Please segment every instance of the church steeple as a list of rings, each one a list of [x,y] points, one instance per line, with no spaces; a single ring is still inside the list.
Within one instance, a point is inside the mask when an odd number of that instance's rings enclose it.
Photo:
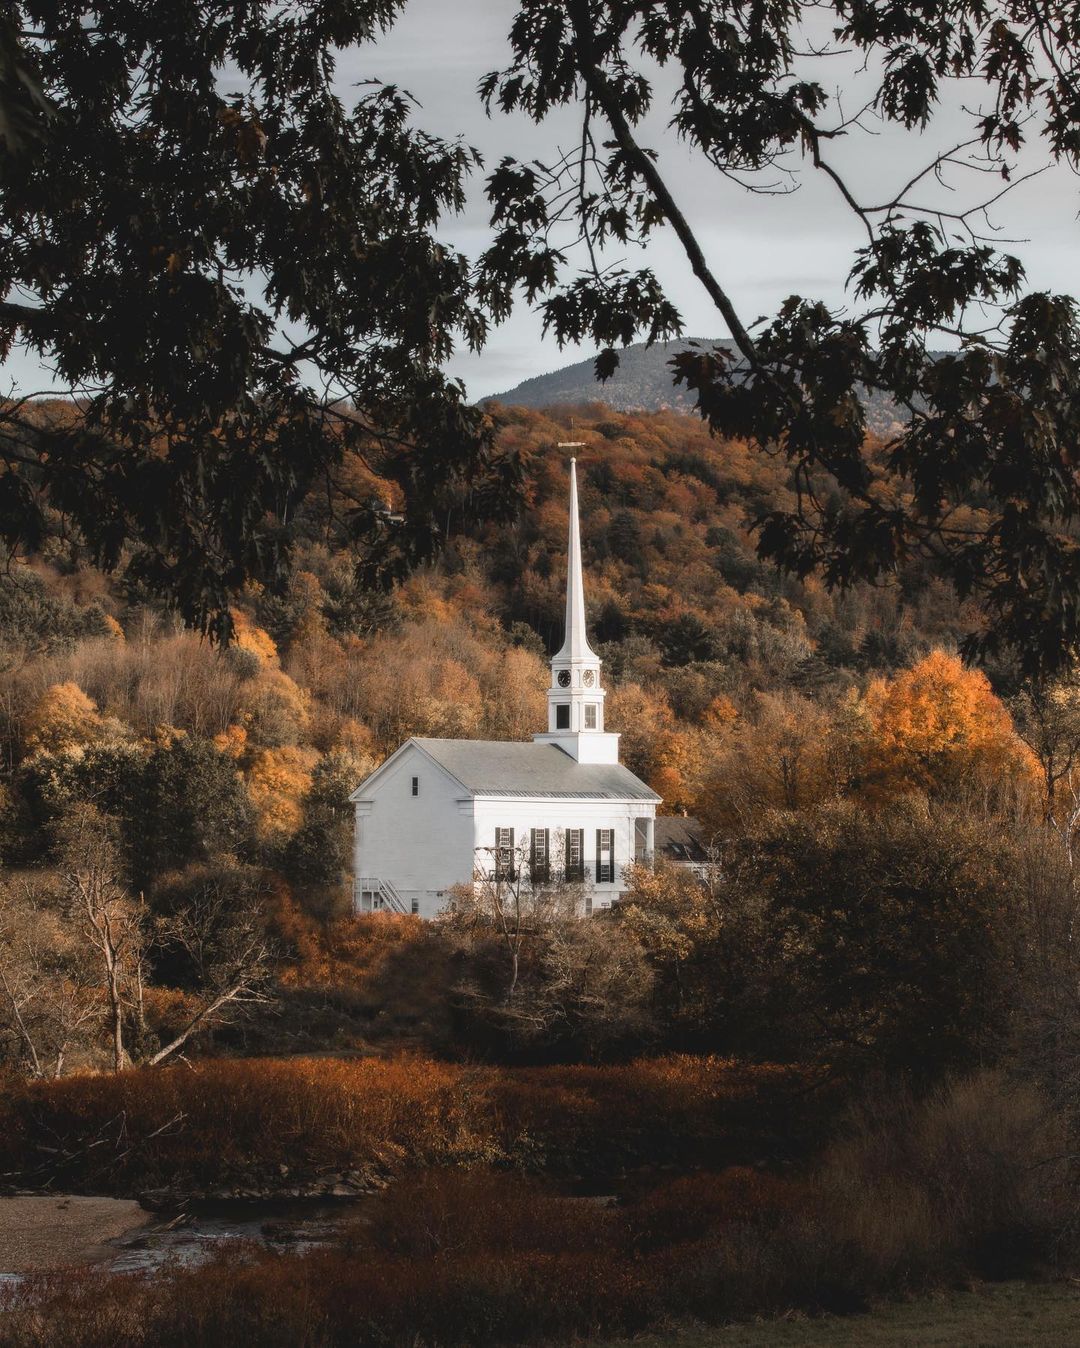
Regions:
[[[573,660],[588,659],[599,662],[589,646],[587,638],[582,570],[576,470],[576,458],[571,458],[570,467],[569,527],[567,563],[567,583],[564,642],[555,660]]]
[[[586,627],[576,475],[576,459],[571,459],[565,632],[563,645],[551,661],[552,679],[548,694],[548,732],[534,737],[537,741],[553,743],[580,762],[613,763],[618,761],[618,735],[604,732],[604,691],[600,683],[601,661],[589,646]]]

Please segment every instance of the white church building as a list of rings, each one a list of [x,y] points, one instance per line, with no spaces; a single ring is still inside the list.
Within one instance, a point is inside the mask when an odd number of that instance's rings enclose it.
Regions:
[[[359,913],[385,909],[433,918],[446,905],[449,888],[495,874],[518,873],[521,883],[538,887],[563,881],[582,884],[585,911],[608,907],[622,895],[624,866],[653,856],[655,819],[660,797],[618,761],[618,735],[605,731],[601,661],[589,647],[586,631],[575,460],[571,460],[565,641],[551,662],[547,729],[526,742],[409,738],[350,795],[355,809],[354,862],[354,904]]]

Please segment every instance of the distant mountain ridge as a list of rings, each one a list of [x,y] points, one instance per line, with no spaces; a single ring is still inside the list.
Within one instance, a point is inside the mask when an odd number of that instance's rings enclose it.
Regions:
[[[620,352],[620,364],[614,375],[603,384],[594,379],[594,357],[579,361],[555,371],[526,379],[512,389],[482,401],[544,410],[559,405],[603,404],[621,412],[671,409],[692,412],[695,400],[684,386],[676,386],[668,363],[674,355],[694,343],[706,349],[716,346],[732,347],[731,339],[686,337],[648,346],[644,343],[635,344]],[[868,424],[878,434],[888,433],[898,422],[895,406],[884,394],[873,394],[869,401]]]
[[[620,364],[614,375],[603,384],[594,379],[594,358],[578,361],[561,369],[524,380],[513,389],[485,400],[538,409],[561,404],[602,403],[618,411],[655,410],[674,408],[690,411],[694,400],[684,387],[674,385],[672,372],[667,363],[674,355],[694,342],[707,349],[716,346],[732,347],[729,339],[683,338],[653,344],[637,343],[620,352]]]

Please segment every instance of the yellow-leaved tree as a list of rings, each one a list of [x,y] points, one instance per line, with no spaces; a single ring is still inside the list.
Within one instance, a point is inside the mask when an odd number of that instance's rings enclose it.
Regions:
[[[100,737],[105,726],[95,702],[73,680],[50,685],[32,707],[24,722],[25,743],[28,752],[54,752],[91,743]]]
[[[312,784],[312,771],[319,757],[314,750],[292,746],[262,749],[254,755],[247,776],[248,794],[255,809],[259,833],[265,839],[290,837],[303,821],[302,801]]]
[[[254,655],[265,665],[274,665],[278,664],[278,650],[273,640],[265,630],[256,625],[243,610],[232,608],[229,613],[233,623],[233,640],[237,647]]]
[[[738,716],[727,719],[716,739],[714,754],[697,803],[697,811],[707,827],[726,836],[752,827],[767,810],[799,810],[838,798],[846,789],[845,738],[848,731],[842,714],[791,691],[780,693],[754,693]]]

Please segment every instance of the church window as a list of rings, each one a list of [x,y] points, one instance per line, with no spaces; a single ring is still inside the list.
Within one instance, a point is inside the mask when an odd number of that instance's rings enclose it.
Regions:
[[[548,829],[532,828],[531,833],[530,864],[531,877],[534,884],[538,883],[542,884],[548,882],[550,873],[549,858],[549,844],[550,838]]]
[[[570,708],[569,704],[561,703],[556,705],[556,729],[561,730],[568,730],[570,727]]]
[[[419,794],[419,779],[416,775],[411,778],[411,793],[413,797],[417,797]]]
[[[596,879],[598,883],[612,883],[614,879],[614,829],[596,829]]]
[[[584,880],[584,829],[567,829],[565,839],[565,863],[566,881],[571,882],[580,882]]]
[[[597,704],[586,704],[584,710],[584,728],[594,730],[597,728],[598,717],[597,716]]]
[[[495,855],[495,880],[514,880],[514,830],[510,828],[496,828]]]
[[[420,907],[419,899],[414,897],[411,901],[411,911],[413,915],[419,915]]]

